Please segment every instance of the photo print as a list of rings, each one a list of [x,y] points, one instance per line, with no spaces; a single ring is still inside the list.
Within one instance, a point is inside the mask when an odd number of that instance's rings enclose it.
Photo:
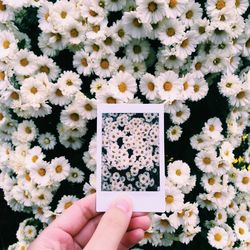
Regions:
[[[128,195],[133,200],[134,206],[134,211],[164,211],[164,149],[164,132],[163,126],[164,109],[162,104],[114,104],[98,105],[97,128],[97,142],[98,148],[97,171],[97,209],[100,211],[105,211],[112,199],[119,195]]]

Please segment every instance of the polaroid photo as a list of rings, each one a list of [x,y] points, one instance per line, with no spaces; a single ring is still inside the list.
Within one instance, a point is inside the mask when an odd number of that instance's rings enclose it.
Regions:
[[[128,196],[132,199],[134,207],[133,211],[148,212],[165,212],[165,193],[164,148],[164,106],[161,104],[100,104],[97,108],[97,168],[96,173],[97,181],[96,185],[97,195],[96,206],[98,212],[106,211],[112,202],[117,196],[124,195]]]

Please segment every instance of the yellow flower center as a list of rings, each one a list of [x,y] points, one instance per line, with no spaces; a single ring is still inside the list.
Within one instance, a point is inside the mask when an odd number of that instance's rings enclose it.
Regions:
[[[92,26],[93,33],[94,31],[96,33],[100,31],[100,25],[96,25]]]
[[[167,29],[166,34],[170,37],[174,36],[175,34],[175,29],[171,27]]]
[[[174,202],[174,197],[171,195],[167,195],[165,198],[165,202],[168,204],[170,204]]]
[[[216,233],[214,236],[215,241],[221,241],[222,237],[223,236],[219,233]]]
[[[55,169],[56,173],[61,173],[63,169],[64,168],[60,165],[57,165]]]
[[[166,81],[163,86],[164,90],[167,91],[171,91],[171,90],[173,86],[171,82],[167,81]]]
[[[61,18],[64,19],[67,17],[67,12],[66,11],[62,11],[60,14]]]
[[[27,134],[31,134],[32,133],[32,129],[30,127],[26,127],[25,130],[25,131]]]
[[[192,87],[194,88],[194,92],[197,92],[195,93],[199,92],[200,88],[201,87],[197,84],[196,84]]]
[[[220,212],[218,215],[218,219],[221,220],[222,218],[222,214]]]
[[[64,208],[67,209],[74,204],[72,203],[74,202],[70,201],[64,204]]]
[[[238,231],[240,232],[238,233],[242,235],[245,234],[245,230],[244,229],[240,227]]]
[[[209,131],[212,132],[215,130],[215,127],[212,123],[209,127]]]
[[[91,110],[92,112],[93,108],[89,103],[84,106],[85,110],[90,112]]]
[[[183,40],[181,44],[182,49],[183,48],[187,48],[189,44],[189,39],[188,38],[184,40]]]
[[[243,99],[245,96],[246,95],[244,91],[242,91],[240,92],[235,96],[239,99]]]
[[[117,100],[116,99],[112,97],[108,97],[106,100],[107,103],[110,104],[116,104],[117,102]]]
[[[93,10],[89,10],[89,15],[93,17],[95,17],[99,14],[97,13]]]
[[[221,198],[222,194],[221,192],[215,192],[214,195],[215,198]]]
[[[34,164],[38,159],[39,157],[36,155],[34,155],[31,159]]]
[[[3,1],[0,0],[0,11],[5,11],[6,9],[6,5],[3,4]]]
[[[126,32],[122,29],[119,29],[117,33],[119,34],[117,35],[121,38],[124,37],[125,33]]]
[[[3,44],[3,48],[6,49],[8,49],[10,45],[10,42],[8,40],[4,40]]]
[[[39,71],[42,73],[44,73],[49,74],[50,72],[50,68],[45,65],[44,65],[40,67]]]
[[[182,172],[179,168],[178,170],[177,168],[176,173],[177,176],[181,176],[182,174]]]
[[[195,65],[195,69],[198,70],[200,70],[202,66],[202,63],[201,62],[197,62]]]
[[[134,18],[133,21],[133,25],[137,28],[138,28],[142,27],[142,23],[140,22],[138,18]]]
[[[38,92],[37,88],[33,86],[30,90],[30,91],[32,94],[36,94]]]
[[[242,222],[246,222],[247,219],[246,216],[241,216],[240,219]]]
[[[151,12],[155,12],[156,11],[158,7],[156,3],[154,2],[150,2],[148,5],[148,10]]]
[[[238,8],[240,5],[241,1],[239,0],[235,0],[235,6]]]
[[[190,10],[186,12],[186,17],[187,19],[191,19],[193,16],[193,12],[194,11]]]
[[[20,62],[21,66],[25,67],[26,66],[29,64],[29,60],[28,62],[27,58],[24,58],[20,60]]]
[[[80,118],[79,114],[75,113],[71,113],[73,114],[70,114],[70,119],[74,121],[78,121]]]
[[[0,81],[4,80],[5,76],[5,72],[4,71],[0,71]]]
[[[246,176],[242,178],[242,183],[246,185],[248,184],[250,180],[249,177]]]
[[[45,176],[46,174],[46,170],[44,168],[40,168],[38,171],[38,174],[41,176]]]
[[[223,9],[225,6],[226,5],[224,0],[218,0],[216,4],[216,9],[219,10]]]
[[[126,83],[122,82],[118,85],[118,87],[119,91],[123,93],[126,92],[127,88],[127,87]]]
[[[245,45],[246,45],[247,48],[250,48],[250,39],[248,39],[248,40]]]
[[[189,85],[187,81],[185,81],[183,85],[183,89],[186,90],[189,88]]]
[[[164,227],[168,227],[170,225],[169,221],[165,219],[161,219],[160,222],[160,224]]]
[[[102,69],[108,69],[109,67],[109,61],[106,59],[102,59],[100,65]]]
[[[79,33],[77,29],[73,28],[75,29],[70,30],[70,33],[71,37],[76,38],[74,37],[78,37]]]
[[[204,157],[203,159],[203,163],[207,165],[211,164],[211,159],[208,157]]]
[[[56,89],[55,94],[57,95],[55,96],[62,97],[63,96],[62,91],[60,89]]]
[[[214,185],[215,183],[215,179],[212,177],[208,179],[209,186],[210,185]]]
[[[153,82],[149,82],[147,83],[147,87],[150,91],[154,91],[155,87],[155,86]]]
[[[170,0],[169,5],[170,8],[175,8],[177,4],[177,0]]]

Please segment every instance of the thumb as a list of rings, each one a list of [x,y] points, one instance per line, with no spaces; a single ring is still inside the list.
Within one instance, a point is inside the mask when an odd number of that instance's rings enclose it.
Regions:
[[[127,230],[132,214],[132,201],[126,197],[126,198],[119,199],[115,200],[111,206],[103,216],[95,232],[90,240],[84,249],[85,250],[117,250],[118,247],[123,237]]]

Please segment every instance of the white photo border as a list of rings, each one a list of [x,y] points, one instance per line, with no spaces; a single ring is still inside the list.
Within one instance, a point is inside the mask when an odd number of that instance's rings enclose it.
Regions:
[[[164,135],[164,104],[98,104],[97,109],[97,157],[96,180],[96,208],[97,212],[103,212],[107,210],[112,202],[116,197],[125,196],[129,196],[133,203],[133,211],[138,212],[165,212],[165,166]],[[102,167],[102,113],[159,113],[159,156],[160,163],[159,168],[160,187],[159,191],[102,191],[101,187],[102,179],[101,173]]]

